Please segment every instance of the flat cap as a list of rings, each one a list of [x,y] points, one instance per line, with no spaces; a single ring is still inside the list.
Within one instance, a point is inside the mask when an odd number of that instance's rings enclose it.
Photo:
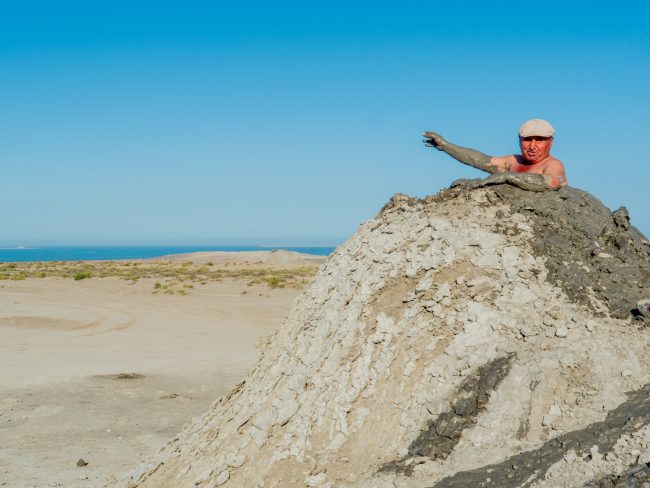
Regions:
[[[555,131],[550,123],[542,119],[533,119],[527,121],[523,123],[519,129],[519,136],[524,137],[538,136],[545,137],[551,137],[554,135]]]

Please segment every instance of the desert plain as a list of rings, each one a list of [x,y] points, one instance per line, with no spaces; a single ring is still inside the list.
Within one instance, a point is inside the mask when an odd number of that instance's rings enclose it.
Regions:
[[[125,471],[164,446],[180,429],[238,383],[258,359],[257,340],[279,328],[297,294],[307,285],[325,258],[282,251],[269,252],[201,253],[135,261],[72,263],[0,263],[0,487],[97,487],[109,482],[115,473]]]

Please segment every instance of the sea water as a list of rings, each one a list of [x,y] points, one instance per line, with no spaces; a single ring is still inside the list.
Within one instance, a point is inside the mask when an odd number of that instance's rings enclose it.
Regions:
[[[22,247],[0,248],[0,262],[66,261],[109,260],[139,259],[159,257],[172,254],[179,254],[210,251],[270,251],[278,249],[325,256],[331,254],[336,247],[297,247],[237,246],[111,246],[103,247],[99,246],[53,247]]]

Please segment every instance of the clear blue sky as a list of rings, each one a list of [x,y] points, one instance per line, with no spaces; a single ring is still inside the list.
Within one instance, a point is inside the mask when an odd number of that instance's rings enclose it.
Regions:
[[[593,193],[612,209],[626,204],[637,227],[650,235],[650,203],[648,139],[650,130],[650,11],[646,3],[621,1],[599,5],[591,2],[329,2],[65,1],[52,2],[2,2],[0,25],[0,163],[2,170],[0,245],[143,244],[338,244],[351,235],[360,222],[373,216],[395,191],[415,196],[431,195],[458,177],[478,177],[482,174],[422,145],[420,132],[434,129],[452,141],[496,156],[518,151],[516,130],[525,119],[548,118],[557,130],[553,155],[565,161],[570,184]]]

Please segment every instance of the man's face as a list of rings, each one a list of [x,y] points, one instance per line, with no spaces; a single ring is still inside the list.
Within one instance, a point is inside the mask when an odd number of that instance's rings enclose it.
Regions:
[[[553,143],[553,137],[532,136],[528,137],[519,137],[522,156],[528,163],[537,163],[549,158],[551,148]]]

